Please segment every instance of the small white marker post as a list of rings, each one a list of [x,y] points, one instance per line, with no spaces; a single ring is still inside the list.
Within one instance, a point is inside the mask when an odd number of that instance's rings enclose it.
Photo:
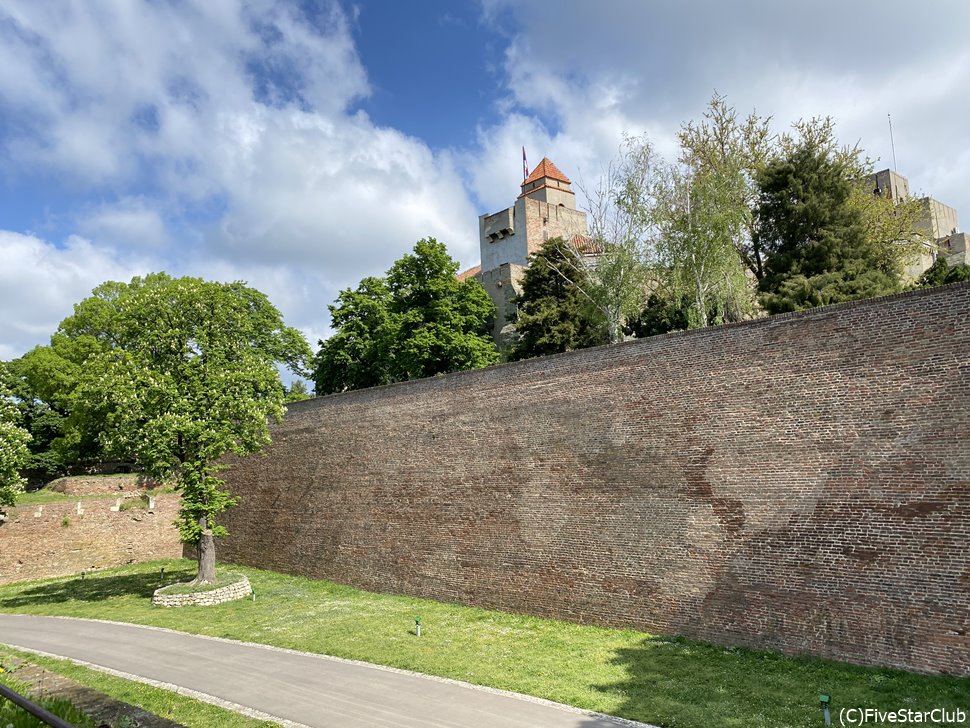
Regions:
[[[421,619],[420,615],[415,617],[416,631],[416,636],[419,637],[421,636]]]

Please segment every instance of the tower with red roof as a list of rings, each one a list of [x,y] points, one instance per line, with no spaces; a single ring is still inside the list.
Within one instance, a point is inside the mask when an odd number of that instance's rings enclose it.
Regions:
[[[571,180],[550,160],[544,157],[522,183],[520,195],[512,206],[500,212],[479,216],[481,265],[478,270],[472,269],[463,273],[463,277],[474,277],[480,281],[496,304],[497,312],[494,334],[500,345],[509,331],[509,322],[514,319],[515,307],[512,298],[519,293],[519,285],[530,255],[535,252],[550,238],[561,237],[568,241],[587,233],[586,214],[577,209],[575,193],[571,190]]]

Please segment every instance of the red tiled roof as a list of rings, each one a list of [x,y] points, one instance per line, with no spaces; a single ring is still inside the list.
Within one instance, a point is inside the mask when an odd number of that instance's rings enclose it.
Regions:
[[[603,253],[603,247],[601,243],[590,236],[584,235],[575,235],[570,241],[570,245],[579,253],[585,255],[599,255]]]
[[[571,180],[546,157],[544,157],[522,184],[522,186],[535,182],[543,178],[555,179],[571,185]]]
[[[464,282],[464,281],[474,277],[481,272],[481,265],[477,265],[457,274],[456,277],[460,282]]]

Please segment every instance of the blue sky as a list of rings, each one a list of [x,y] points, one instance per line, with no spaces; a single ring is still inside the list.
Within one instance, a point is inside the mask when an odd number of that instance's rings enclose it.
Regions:
[[[915,192],[933,195],[970,219],[970,47],[965,38],[970,8],[963,0],[928,2],[919,7],[867,0],[814,3],[593,0],[459,2],[210,0],[9,0],[0,7],[0,341],[0,359],[11,358],[46,340],[74,304],[104,279],[124,280],[156,270],[223,280],[244,280],[264,291],[313,344],[328,333],[327,303],[366,275],[379,274],[423,236],[436,236],[467,267],[478,261],[477,216],[510,205],[520,182],[522,145],[533,165],[547,155],[571,177],[593,183],[625,134],[647,133],[661,153],[672,159],[679,124],[699,117],[716,88],[740,111],[772,115],[779,131],[801,116],[832,115],[842,141],[860,144],[885,167],[891,158],[886,114],[892,112],[898,165]]]

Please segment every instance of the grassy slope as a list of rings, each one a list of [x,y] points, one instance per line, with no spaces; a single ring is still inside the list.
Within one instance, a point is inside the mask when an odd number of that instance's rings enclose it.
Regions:
[[[322,653],[400,667],[534,695],[569,704],[666,726],[706,728],[710,726],[783,728],[820,725],[817,695],[830,692],[837,707],[913,708],[970,707],[970,679],[917,675],[893,670],[865,668],[823,660],[785,658],[773,653],[725,648],[653,636],[638,631],[598,628],[411,598],[369,593],[336,584],[232,566],[249,577],[258,598],[211,607],[170,610],[151,607],[149,597],[160,584],[159,567],[166,566],[166,584],[194,577],[194,563],[173,560],[114,569],[86,579],[64,579],[0,587],[0,610],[126,621]],[[422,617],[422,638],[413,635],[415,615]]]
[[[51,671],[58,673],[116,699],[191,728],[267,728],[278,727],[277,723],[255,720],[222,708],[195,700],[166,690],[108,675],[67,661],[39,656],[10,648],[2,648],[0,654],[15,655],[26,661],[38,664]],[[80,728],[94,724],[76,718],[72,721]],[[0,726],[6,725],[0,719]]]

